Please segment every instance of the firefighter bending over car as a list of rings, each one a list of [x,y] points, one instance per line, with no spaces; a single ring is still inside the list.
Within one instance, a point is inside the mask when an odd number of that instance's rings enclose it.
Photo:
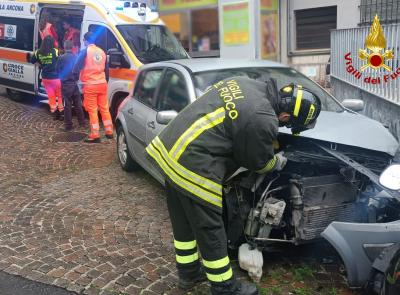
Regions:
[[[222,217],[223,187],[224,181],[241,166],[258,173],[267,173],[283,169],[287,160],[282,153],[274,154],[273,141],[277,139],[278,126],[288,126],[294,135],[313,127],[321,109],[321,103],[318,97],[300,85],[291,84],[278,91],[276,81],[272,79],[265,83],[241,77],[236,77],[221,81],[212,86],[203,96],[185,108],[150,144],[145,150],[155,160],[166,176],[167,203],[173,229],[176,260],[179,278],[179,287],[186,290],[193,288],[197,283],[208,279],[211,284],[211,291],[213,295],[236,294],[259,294],[254,284],[238,282],[234,277],[227,252],[227,240]],[[203,268],[200,264],[198,249],[201,253]]]

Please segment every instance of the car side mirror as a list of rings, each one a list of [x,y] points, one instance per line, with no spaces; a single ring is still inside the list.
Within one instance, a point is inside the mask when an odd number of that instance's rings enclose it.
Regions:
[[[353,111],[358,112],[363,110],[364,108],[364,101],[363,101],[359,99],[345,99],[342,101],[342,105],[347,108]]]
[[[109,49],[107,53],[109,56],[109,67],[112,68],[130,68],[130,64],[125,55],[123,52],[116,48],[111,48],[113,49]]]
[[[167,125],[167,124],[175,118],[178,114],[175,110],[167,110],[165,111],[161,111],[157,113],[156,119],[159,124]]]
[[[391,190],[400,190],[400,164],[393,164],[385,169],[383,173],[381,175],[379,179],[379,183],[384,187]]]

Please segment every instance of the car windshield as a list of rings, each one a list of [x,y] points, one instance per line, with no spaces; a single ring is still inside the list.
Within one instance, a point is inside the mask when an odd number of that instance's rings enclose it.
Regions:
[[[199,72],[194,74],[194,82],[196,90],[198,96],[202,95],[210,86],[224,79],[236,76],[246,76],[254,80],[265,81],[271,78],[277,79],[279,89],[291,83],[299,84],[316,94],[321,100],[323,111],[340,112],[344,111],[344,107],[333,97],[315,83],[302,74],[291,68],[265,68],[261,67],[259,68],[248,68],[226,69],[216,70],[204,72]]]
[[[156,25],[118,25],[118,29],[127,43],[140,61],[143,63],[149,63],[161,61],[188,58],[188,55],[182,46],[172,33],[164,26]]]

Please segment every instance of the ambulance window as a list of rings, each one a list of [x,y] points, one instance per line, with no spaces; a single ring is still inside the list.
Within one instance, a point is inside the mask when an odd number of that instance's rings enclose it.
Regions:
[[[28,19],[5,17],[0,17],[0,47],[3,47],[27,51],[33,51],[34,19]]]
[[[140,77],[136,87],[134,97],[146,105],[150,107],[155,107],[155,90],[156,90],[162,75],[163,69],[158,69],[156,70],[152,70],[142,73],[141,77]]]
[[[93,32],[95,34],[96,38],[96,45],[101,48],[106,52],[110,49],[116,48],[121,50],[121,45],[120,47],[119,43],[112,32],[107,28],[103,26],[99,25],[90,25],[89,27],[89,31]]]
[[[168,69],[165,74],[160,89],[164,90],[160,92],[159,99],[157,105],[157,110],[161,111],[166,110],[174,110],[179,113],[188,103],[189,96],[184,78],[177,72],[173,70]]]

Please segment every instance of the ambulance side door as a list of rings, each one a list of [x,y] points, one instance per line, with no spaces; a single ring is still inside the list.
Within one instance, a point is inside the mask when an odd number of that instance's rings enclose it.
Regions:
[[[13,1],[6,1],[0,5],[4,5],[0,17],[0,84],[13,91],[21,91],[31,93],[35,93],[35,66],[28,62],[27,58],[27,54],[33,52],[35,48],[34,41],[37,26],[36,13],[37,5],[32,3],[21,3]]]

